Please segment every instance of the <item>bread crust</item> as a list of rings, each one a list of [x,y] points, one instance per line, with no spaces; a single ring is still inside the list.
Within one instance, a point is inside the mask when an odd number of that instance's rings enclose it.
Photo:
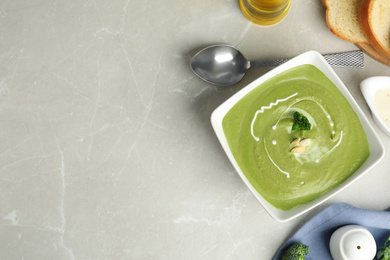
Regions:
[[[362,27],[361,29],[361,26],[360,21],[355,25],[360,27],[354,29],[356,29],[356,34],[354,35],[347,35],[341,30],[343,29],[337,28],[337,27],[336,23],[332,22],[330,16],[336,14],[332,14],[332,12],[335,12],[333,7],[329,6],[331,5],[329,1],[333,1],[331,0],[322,0],[323,5],[326,7],[326,21],[329,28],[332,33],[341,39],[355,43],[368,43],[368,41]],[[355,14],[356,19],[360,20],[360,14],[356,13],[356,17]],[[347,1],[345,0],[334,0],[335,2],[338,1]],[[336,18],[332,18],[333,20]],[[359,9],[356,10],[360,10],[360,7]]]
[[[360,18],[363,29],[368,39],[370,44],[374,47],[374,49],[385,56],[390,58],[390,50],[384,43],[379,40],[379,36],[377,35],[373,25],[373,19],[375,19],[374,14],[374,4],[376,0],[363,0],[362,3],[360,11]],[[390,45],[390,43],[387,44]]]

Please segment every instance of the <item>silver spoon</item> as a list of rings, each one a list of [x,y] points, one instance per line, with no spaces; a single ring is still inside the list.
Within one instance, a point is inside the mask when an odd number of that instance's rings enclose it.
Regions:
[[[224,86],[232,85],[240,81],[244,76],[246,72],[250,67],[261,66],[277,66],[287,61],[289,59],[262,60],[254,61],[248,61],[240,51],[229,45],[212,45],[200,51],[191,58],[191,68],[196,75],[207,82],[215,85]],[[323,55],[323,56],[328,63],[333,66],[345,67],[364,68],[364,57],[362,51],[350,51],[352,52],[347,52]]]

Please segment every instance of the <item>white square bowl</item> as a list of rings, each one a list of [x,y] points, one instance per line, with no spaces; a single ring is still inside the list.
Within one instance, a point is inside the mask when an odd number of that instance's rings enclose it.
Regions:
[[[348,186],[368,171],[384,157],[384,148],[379,138],[362,111],[350,93],[334,71],[321,55],[317,52],[313,51],[309,51],[298,56],[275,68],[257,79],[242,89],[214,110],[211,116],[211,122],[214,130],[222,146],[233,166],[241,178],[256,198],[271,216],[276,220],[282,222],[290,220],[310,210],[336,194]],[[334,189],[323,196],[313,201],[290,210],[284,211],[278,209],[273,206],[264,199],[251,184],[241,170],[236,161],[230,149],[225,136],[222,125],[222,120],[231,108],[242,98],[252,90],[264,82],[285,71],[304,64],[309,64],[315,66],[326,75],[341,92],[349,102],[351,106],[357,115],[366,133],[371,151],[370,155],[363,165],[352,175],[349,178]]]

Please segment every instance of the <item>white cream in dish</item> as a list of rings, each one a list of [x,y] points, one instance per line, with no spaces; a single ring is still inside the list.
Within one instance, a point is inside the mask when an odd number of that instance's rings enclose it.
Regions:
[[[374,99],[375,106],[378,111],[378,113],[385,123],[390,127],[390,84],[389,87],[378,90],[375,94]]]
[[[390,103],[388,103],[390,99],[387,95],[390,91],[390,77],[382,76],[377,76],[375,77],[371,77],[364,80],[360,83],[360,88],[363,95],[365,99],[371,110],[373,118],[375,122],[383,132],[390,136],[390,127],[389,122],[386,122],[386,119],[389,112],[390,107]]]

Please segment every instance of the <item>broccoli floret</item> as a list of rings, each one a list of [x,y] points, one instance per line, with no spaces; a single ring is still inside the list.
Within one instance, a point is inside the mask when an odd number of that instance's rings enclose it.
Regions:
[[[300,113],[298,112],[294,112],[293,116],[294,122],[293,127],[292,125],[292,130],[309,130],[311,129],[311,125],[308,119]]]
[[[390,236],[389,236],[386,241],[383,247],[379,248],[377,252],[376,257],[372,260],[390,260]]]
[[[297,242],[291,246],[285,251],[283,255],[282,260],[305,260],[305,257],[303,257],[309,253],[309,246],[303,244],[299,242]]]

